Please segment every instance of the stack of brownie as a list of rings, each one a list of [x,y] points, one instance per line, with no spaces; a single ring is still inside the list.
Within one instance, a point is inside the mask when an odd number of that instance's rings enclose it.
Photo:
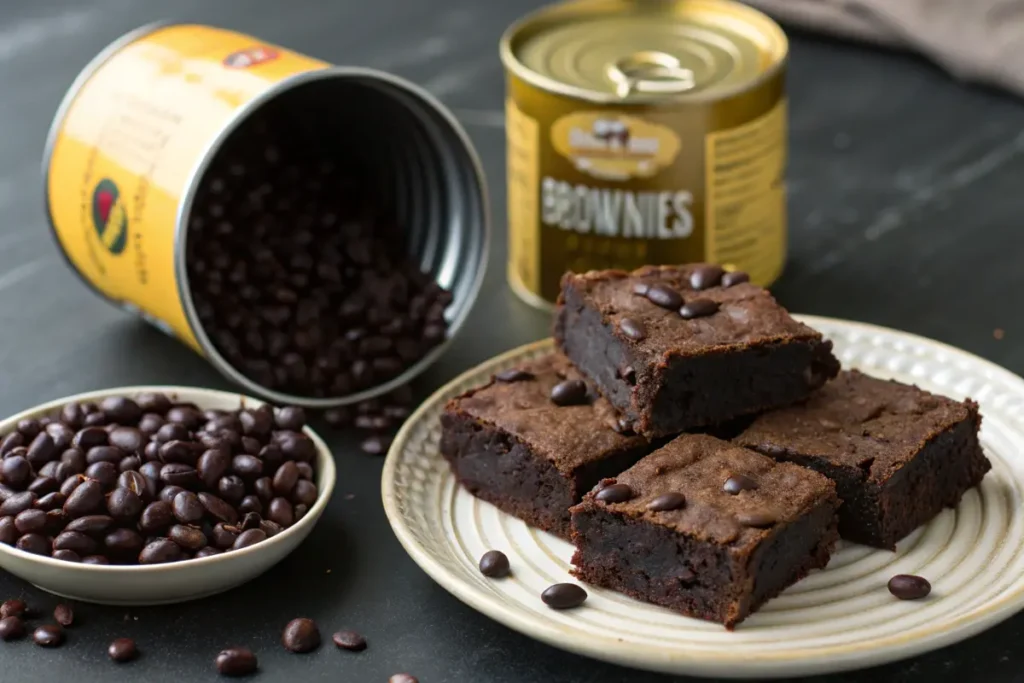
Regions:
[[[558,352],[495,375],[489,383],[451,400],[442,418],[442,451],[460,482],[472,493],[533,525],[574,542],[577,578],[731,628],[809,571],[826,565],[838,537],[886,549],[977,485],[990,467],[977,440],[981,417],[974,401],[957,402],[907,385],[841,370],[828,339],[793,318],[765,290],[750,283],[745,274],[703,264],[565,275],[555,323]]]

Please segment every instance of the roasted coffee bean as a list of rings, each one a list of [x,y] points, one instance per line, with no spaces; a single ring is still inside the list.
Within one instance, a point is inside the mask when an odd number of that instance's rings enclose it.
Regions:
[[[245,514],[243,519],[239,526],[244,531],[252,529],[259,528],[262,518],[258,513],[249,512]]]
[[[7,616],[0,619],[0,640],[9,641],[20,639],[25,636],[26,632],[23,620],[17,616]]]
[[[30,553],[41,555],[50,555],[51,551],[51,545],[47,537],[37,533],[30,533],[21,536],[17,541],[15,545],[17,548]]]
[[[720,306],[719,303],[708,299],[694,299],[689,301],[679,309],[679,314],[682,318],[687,320],[704,317],[712,315],[718,311]]]
[[[46,511],[46,520],[45,535],[49,536],[53,536],[61,532],[67,526],[69,519],[62,509],[53,509]]]
[[[115,486],[119,473],[115,465],[110,462],[102,461],[88,466],[85,472],[86,477],[99,483],[103,490],[110,490]]]
[[[262,514],[263,506],[259,498],[254,495],[248,495],[243,498],[238,507],[239,512],[247,515],[250,513]]]
[[[88,452],[91,449],[98,446],[104,446],[108,444],[108,431],[100,427],[85,427],[76,433],[72,441],[72,446],[84,452]]]
[[[257,671],[258,667],[257,659],[254,653],[246,647],[233,647],[222,650],[217,656],[215,663],[218,673],[225,676],[236,677],[251,675]]]
[[[214,448],[205,451],[198,460],[197,471],[201,479],[206,486],[210,488],[216,487],[218,481],[227,471],[231,463],[231,459],[227,452],[221,448]]]
[[[291,491],[290,500],[296,505],[301,505],[312,506],[315,502],[318,495],[318,491],[316,485],[307,480],[298,480]]]
[[[91,412],[86,414],[82,422],[82,427],[97,427],[105,425],[108,423],[108,418],[103,412]]]
[[[346,631],[340,631],[333,634],[332,639],[335,645],[339,648],[352,651],[362,651],[366,649],[367,645],[367,639],[357,632],[348,630]]]
[[[260,529],[264,531],[268,538],[272,537],[284,531],[284,527],[278,523],[264,518],[260,523]]]
[[[158,432],[158,431],[165,423],[164,419],[159,415],[152,413],[145,413],[140,420],[138,426],[138,430],[146,437],[150,437]]]
[[[71,448],[64,451],[61,456],[60,461],[63,464],[75,474],[79,474],[84,472],[87,465],[85,454],[78,449]]]
[[[306,425],[306,416],[304,410],[300,407],[290,406],[286,406],[277,409],[274,414],[275,423],[277,428],[282,430],[299,431]]]
[[[55,422],[47,425],[42,433],[48,434],[52,440],[56,450],[61,452],[69,447],[76,431],[73,428],[59,422]]]
[[[194,558],[199,559],[216,555],[222,554],[224,552],[218,549],[211,546],[207,546],[202,548],[195,553]]]
[[[74,613],[72,607],[65,603],[59,603],[55,608],[54,613],[54,617],[59,625],[66,628],[72,625],[74,618]]]
[[[670,492],[659,496],[650,501],[645,507],[652,512],[659,512],[676,510],[684,508],[686,504],[686,498],[682,493],[676,492]]]
[[[61,484],[59,490],[62,493],[66,496],[70,496],[71,494],[79,485],[88,480],[84,474],[76,474],[66,478]]]
[[[242,426],[243,434],[259,438],[264,438],[269,435],[274,426],[274,419],[272,413],[267,409],[254,409],[241,411],[239,415],[239,420]]]
[[[173,504],[174,499],[176,498],[178,494],[187,490],[179,486],[172,485],[162,487],[156,499],[168,502]]]
[[[143,463],[138,470],[143,476],[156,482],[159,482],[160,478],[160,472],[162,468],[162,464],[156,460]]]
[[[180,486],[187,489],[197,489],[201,483],[197,472],[194,467],[181,463],[168,463],[163,466],[160,471],[160,480],[166,484]]]
[[[259,455],[263,447],[260,441],[252,437],[242,436],[240,439],[243,453],[253,456]]]
[[[132,425],[138,422],[143,412],[142,408],[133,400],[129,398],[121,396],[105,397],[100,403],[100,408],[105,415],[107,415],[112,422],[122,425]]]
[[[61,407],[60,414],[60,421],[77,429],[80,427],[85,416],[85,412],[80,404],[72,402]]]
[[[58,448],[54,439],[49,433],[44,431],[38,434],[32,441],[27,449],[26,457],[29,462],[34,468],[39,469],[46,463],[59,457],[64,448]]]
[[[281,437],[277,440],[277,444],[286,459],[291,459],[303,462],[310,462],[314,460],[316,456],[316,448],[311,439],[304,434],[293,432],[283,432]]]
[[[394,405],[390,406],[385,406],[383,410],[383,415],[395,422],[400,423],[405,421],[411,414],[411,409],[405,406]]]
[[[195,442],[178,440],[174,440],[165,443],[160,447],[159,454],[161,461],[165,463],[170,463],[183,464],[193,467],[197,464],[198,459],[203,451],[197,449]]]
[[[12,456],[4,459],[0,465],[0,472],[5,483],[15,488],[23,488],[32,479],[33,473],[33,469],[27,458],[20,456]]]
[[[196,551],[207,545],[207,539],[201,529],[195,526],[178,524],[171,527],[168,533],[168,537],[183,549],[187,550]]]
[[[353,418],[352,412],[346,407],[337,407],[329,409],[324,412],[324,419],[331,427],[342,428],[348,427],[351,423]]]
[[[13,432],[4,436],[0,441],[0,457],[6,456],[16,448],[22,447],[29,442],[25,436],[19,432]]]
[[[20,618],[26,616],[28,611],[27,603],[20,599],[7,599],[0,606],[0,617],[7,618],[5,617],[15,616]]]
[[[27,490],[39,497],[57,491],[59,487],[58,481],[54,478],[49,476],[39,476],[30,483]]]
[[[102,534],[114,523],[113,518],[107,515],[86,515],[70,521],[65,527],[65,531],[75,531],[94,536]]]
[[[175,518],[183,524],[191,524],[198,523],[204,516],[205,510],[198,497],[195,493],[183,490],[176,495],[173,500],[172,505]]]
[[[294,461],[288,461],[279,467],[272,480],[274,493],[281,496],[286,496],[291,492],[299,478],[299,474],[297,466]]]
[[[198,495],[199,500],[203,507],[210,516],[218,521],[233,525],[238,519],[237,511],[229,504],[222,499],[209,493],[201,492]]]
[[[14,519],[15,527],[19,533],[24,534],[41,532],[45,528],[47,520],[45,511],[38,509],[30,509],[20,512]]]
[[[744,526],[761,529],[770,527],[778,521],[778,515],[774,512],[770,510],[757,510],[753,511],[746,511],[738,513],[736,517],[738,522]]]
[[[641,341],[647,337],[647,330],[644,324],[640,321],[632,318],[625,317],[620,319],[619,325],[620,330],[629,338],[635,341]]]
[[[211,541],[213,546],[222,550],[226,550],[232,547],[240,532],[237,528],[223,523],[219,523],[214,526],[209,540]]]
[[[133,453],[141,449],[144,445],[146,440],[142,432],[138,429],[133,427],[118,426],[110,430],[108,437],[109,444],[118,448],[127,453]]]
[[[26,419],[19,420],[16,427],[18,433],[27,439],[31,440],[42,430],[42,426],[37,418],[24,418]]]
[[[253,489],[260,500],[263,504],[268,504],[275,494],[274,488],[270,477],[262,477],[254,482]]]
[[[295,523],[300,520],[308,513],[309,507],[308,505],[300,503],[300,504],[293,505]]]
[[[96,552],[98,545],[94,539],[84,533],[77,531],[69,531],[65,530],[56,536],[53,542],[53,549],[58,550],[62,549],[71,550],[83,556]]]
[[[299,653],[307,653],[319,647],[321,640],[319,629],[313,620],[306,618],[296,618],[289,622],[282,632],[281,641],[285,648],[292,652]]]
[[[181,548],[171,540],[167,538],[160,538],[145,545],[139,554],[138,559],[139,564],[157,564],[173,562],[182,559]]]
[[[287,499],[280,497],[276,497],[270,501],[267,511],[266,517],[286,528],[290,526],[294,523],[294,509],[291,503]]]
[[[514,368],[496,373],[494,377],[496,381],[507,383],[526,381],[532,380],[535,376],[531,373],[517,368]]]
[[[929,581],[921,576],[903,574],[893,576],[888,583],[888,589],[892,595],[901,600],[914,600],[921,599],[929,595],[931,591],[931,585]]]
[[[54,491],[36,499],[35,507],[42,511],[48,511],[58,509],[62,509],[63,505],[66,501],[66,496],[58,491]]]
[[[59,647],[64,641],[64,630],[58,624],[38,626],[33,633],[33,641],[38,645],[45,647]]]
[[[240,421],[236,415],[229,413],[205,415],[209,421],[204,425],[203,430],[207,432],[215,434],[224,431],[242,432],[242,426]]]
[[[354,426],[358,429],[369,431],[385,431],[390,429],[392,425],[391,420],[381,415],[360,415],[355,418]]]
[[[140,473],[135,471],[124,471],[119,476],[117,480],[117,486],[123,488],[130,490],[139,496],[145,498],[148,494],[146,482],[146,478]]]
[[[588,596],[585,590],[576,584],[564,583],[559,583],[548,587],[543,592],[541,596],[543,602],[551,608],[558,610],[574,608],[582,605]]]
[[[483,554],[479,562],[479,569],[483,575],[492,578],[501,578],[507,576],[510,571],[510,566],[509,561],[506,555],[500,551],[494,550],[490,550]]]
[[[233,473],[241,477],[245,481],[253,481],[261,476],[263,469],[263,462],[258,458],[252,455],[243,454],[245,455],[237,455],[232,459],[231,466]]]
[[[223,477],[218,481],[217,490],[221,498],[236,506],[245,495],[245,484],[243,480],[236,475],[228,475]]]
[[[274,444],[268,444],[260,449],[258,456],[263,462],[264,466],[264,472],[270,474],[276,471],[279,466],[285,462],[285,458],[279,447]]]
[[[174,422],[168,422],[158,429],[155,435],[154,440],[161,445],[175,441],[184,442],[190,438],[190,434],[188,429],[182,425]]]
[[[174,523],[175,517],[171,503],[164,501],[156,501],[146,506],[142,512],[139,522],[139,528],[143,533],[150,534],[155,534],[162,531]]]
[[[757,482],[745,475],[739,474],[732,474],[726,481],[723,487],[724,492],[734,495],[738,495],[742,490],[754,490],[758,488]]]
[[[137,646],[134,640],[130,638],[118,638],[111,642],[107,650],[109,658],[115,662],[122,663],[131,661],[137,658],[139,654]]]
[[[155,441],[151,441],[143,448],[143,463],[153,463],[162,464],[159,453],[160,446],[161,444]]]
[[[126,488],[115,488],[107,498],[107,508],[111,516],[117,519],[126,521],[133,520],[140,514],[144,507],[144,503],[142,499],[138,494],[131,490]]]
[[[54,478],[60,478],[60,474],[57,470],[63,465],[62,461],[56,460],[45,463],[42,467],[38,469],[38,476],[42,476]],[[70,475],[72,473],[65,469],[64,473],[65,477]]]
[[[81,562],[82,560],[80,555],[74,551],[66,549],[53,550],[52,556],[54,559],[71,562]]]
[[[550,398],[552,402],[559,406],[565,406],[585,404],[587,401],[587,386],[582,380],[576,379],[569,379],[556,384],[552,389],[550,393]]]
[[[233,550],[245,548],[267,539],[267,535],[261,529],[255,528],[242,531],[237,538],[232,546]]]
[[[117,465],[118,471],[120,472],[133,471],[137,471],[142,464],[142,461],[140,457],[136,455],[131,455],[123,458]]]
[[[720,266],[709,264],[696,267],[689,276],[689,285],[695,290],[702,290],[718,286],[722,279],[724,271]]]
[[[185,405],[178,405],[169,409],[165,415],[165,419],[170,423],[176,423],[190,431],[194,431],[200,428],[204,421],[203,415],[200,411],[193,407]]]
[[[360,449],[365,453],[369,455],[381,455],[386,454],[391,444],[391,438],[383,435],[373,435],[363,440],[360,445]]]
[[[109,565],[109,560],[105,556],[101,555],[91,555],[82,558],[81,562],[84,564],[97,565]]]
[[[606,486],[600,489],[595,495],[595,499],[610,504],[625,502],[630,500],[635,497],[635,493],[631,487],[625,484],[615,483]]]
[[[0,504],[0,516],[16,515],[23,511],[32,507],[36,500],[36,495],[28,491],[16,493],[10,496]],[[100,492],[101,497],[103,492]]]
[[[172,403],[166,395],[160,393],[148,392],[136,396],[136,402],[140,409],[146,413],[152,413],[162,415],[166,413],[171,407]]]
[[[672,310],[678,309],[683,303],[683,298],[678,292],[664,284],[655,284],[648,287],[645,293],[646,298],[657,306],[667,309]]]
[[[18,532],[14,524],[14,516],[5,516],[0,518],[0,542],[8,545],[12,545],[17,541]]]
[[[312,467],[309,463],[295,463],[298,470],[300,479],[311,481],[314,479],[314,471]]]
[[[133,529],[125,528],[113,530],[104,537],[104,544],[107,550],[111,555],[122,558],[136,558],[139,553],[145,545],[144,537]]]
[[[733,271],[724,274],[721,281],[721,285],[727,288],[742,283],[749,282],[750,279],[747,273],[740,271]]]

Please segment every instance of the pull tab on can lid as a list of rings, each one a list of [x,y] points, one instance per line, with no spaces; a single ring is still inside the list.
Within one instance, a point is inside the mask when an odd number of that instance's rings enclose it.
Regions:
[[[514,74],[547,90],[598,102],[636,103],[674,99],[694,100],[717,99],[750,86],[752,82],[775,71],[785,59],[787,43],[784,33],[771,19],[756,10],[729,0],[579,0],[539,11],[508,30],[502,42],[502,58]]]

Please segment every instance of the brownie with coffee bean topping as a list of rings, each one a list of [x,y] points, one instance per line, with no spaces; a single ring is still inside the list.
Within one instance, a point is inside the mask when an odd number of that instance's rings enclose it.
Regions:
[[[441,451],[457,478],[471,493],[534,526],[568,538],[570,525],[568,509],[600,480],[624,470],[650,450],[647,439],[630,433],[620,433],[615,411],[560,354],[552,354],[498,374],[486,385],[469,391],[449,402],[442,417]]]
[[[575,574],[581,581],[613,589],[640,600],[667,607],[692,617],[721,623],[730,629],[810,571],[824,567],[837,540],[836,511],[839,504],[834,484],[826,477],[808,469],[782,462],[707,435],[684,433],[616,477],[604,480],[571,510]]]
[[[745,274],[706,264],[678,266],[648,266],[632,272],[609,270],[564,276],[554,333],[560,348],[630,422],[634,430],[649,437],[669,436],[693,428],[708,426],[803,400],[837,373],[840,365],[832,353],[832,344],[813,329],[793,319],[767,291],[748,282]]]
[[[844,371],[804,404],[761,415],[734,441],[777,459],[809,467],[833,479],[844,502],[840,512],[839,530],[844,539],[891,550],[901,538],[937,515],[945,507],[954,507],[966,491],[979,484],[991,466],[977,440],[981,421],[977,403],[969,400],[960,402],[901,383],[874,378],[857,371]]]

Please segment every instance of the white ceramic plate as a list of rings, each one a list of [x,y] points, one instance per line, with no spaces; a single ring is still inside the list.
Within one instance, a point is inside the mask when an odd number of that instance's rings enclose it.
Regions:
[[[495,372],[551,350],[550,340],[516,349],[469,371],[438,391],[412,416],[394,442],[383,471],[382,490],[385,509],[396,534],[408,553],[430,576],[465,603],[517,631],[560,648],[626,666],[671,673],[727,678],[796,676],[855,669],[904,658],[965,639],[1024,608],[1024,515],[1020,515],[1024,474],[1024,380],[995,365],[952,347],[897,331],[834,319],[800,316],[833,340],[844,366],[906,382],[959,399],[969,395],[980,403],[983,416],[982,442],[993,467],[978,489],[967,492],[957,510],[947,510],[902,541],[895,553],[842,543],[827,568],[795,584],[731,632],[718,625],[696,620],[595,587],[587,587],[590,597],[581,609],[553,612],[540,601],[540,592],[552,583],[570,581],[571,545],[503,513],[459,488],[439,452],[439,415],[447,399],[487,380]],[[933,583],[932,595],[924,601],[906,602],[895,600],[885,588],[889,577],[902,573],[922,574]],[[509,556],[514,575],[502,580],[485,579],[477,569],[478,558],[488,549],[500,549]]]
[[[29,553],[0,543],[0,567],[48,592],[87,602],[122,605],[154,605],[197,599],[225,591],[253,579],[287,556],[312,530],[327,504],[335,484],[335,467],[331,452],[319,436],[308,427],[304,430],[317,447],[316,478],[318,498],[302,519],[277,535],[247,548],[205,558],[173,563],[141,566],[115,565],[88,565],[57,560]],[[236,410],[242,405],[254,407],[262,405],[262,401],[235,393],[204,389],[172,386],[136,386],[116,388],[71,396],[32,408],[0,422],[0,435],[12,431],[19,420],[44,415],[69,402],[98,401],[113,394],[133,396],[146,392],[162,392],[181,402],[193,402],[202,409]]]

